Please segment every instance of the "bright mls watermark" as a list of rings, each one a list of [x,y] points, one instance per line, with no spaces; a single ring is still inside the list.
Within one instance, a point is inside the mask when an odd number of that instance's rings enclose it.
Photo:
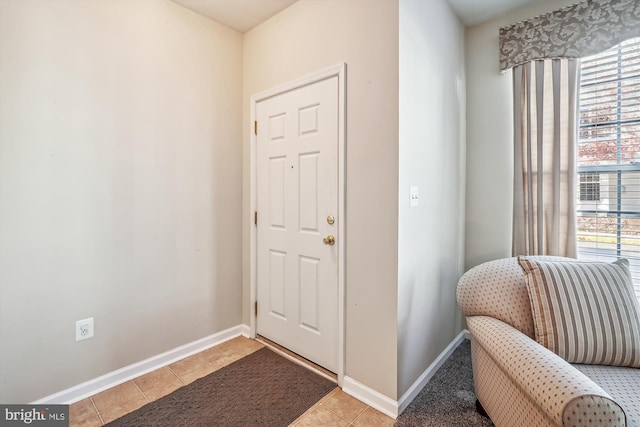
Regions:
[[[0,427],[19,426],[54,427],[69,427],[69,405],[0,405]]]

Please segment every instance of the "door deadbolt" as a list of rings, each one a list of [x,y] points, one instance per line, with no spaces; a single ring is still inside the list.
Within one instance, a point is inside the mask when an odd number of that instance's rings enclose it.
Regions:
[[[335,219],[332,215],[328,215],[326,220],[329,225],[333,225],[335,221]]]

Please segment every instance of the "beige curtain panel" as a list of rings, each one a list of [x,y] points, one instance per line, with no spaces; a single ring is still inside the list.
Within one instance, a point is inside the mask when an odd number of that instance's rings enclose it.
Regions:
[[[576,257],[576,162],[579,68],[579,59],[545,59],[526,63],[513,68],[514,110],[514,178],[513,255],[551,255]]]

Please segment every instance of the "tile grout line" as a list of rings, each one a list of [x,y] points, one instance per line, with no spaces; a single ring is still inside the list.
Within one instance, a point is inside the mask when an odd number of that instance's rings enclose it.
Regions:
[[[172,369],[170,365],[167,366],[171,372],[182,384],[182,386],[186,385],[185,381]]]
[[[330,399],[326,399],[326,400],[322,402],[319,406],[323,406],[324,408],[332,413],[342,420],[346,422],[351,426],[356,426],[355,422],[366,410],[366,409],[370,407],[368,405],[363,409],[351,420],[347,419],[336,412],[329,407],[324,404]],[[335,392],[335,391],[331,393],[330,394],[336,393]]]
[[[148,404],[149,403],[153,401],[145,394],[136,382],[135,379],[137,378],[135,378],[131,380],[131,381],[137,389],[142,395]],[[141,377],[136,377],[139,378]]]
[[[102,425],[106,424],[105,423],[100,413],[97,408],[93,399],[93,396],[90,396],[89,398],[92,405],[96,414],[98,417],[101,424]]]
[[[353,422],[352,420],[352,425],[357,426],[357,420],[371,407],[367,406],[354,418]]]
[[[348,425],[351,426],[355,426],[356,425],[355,422],[362,414],[366,408],[362,411],[356,415],[354,419],[350,421],[342,416],[341,416],[330,408],[325,406],[325,408],[344,421],[350,424]]]

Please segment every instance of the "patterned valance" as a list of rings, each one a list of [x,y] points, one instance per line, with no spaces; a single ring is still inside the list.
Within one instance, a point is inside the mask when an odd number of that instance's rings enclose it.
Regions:
[[[629,38],[640,36],[640,0],[589,0],[522,22],[499,29],[500,67],[501,71],[532,60],[547,58],[579,58],[601,52]]]

